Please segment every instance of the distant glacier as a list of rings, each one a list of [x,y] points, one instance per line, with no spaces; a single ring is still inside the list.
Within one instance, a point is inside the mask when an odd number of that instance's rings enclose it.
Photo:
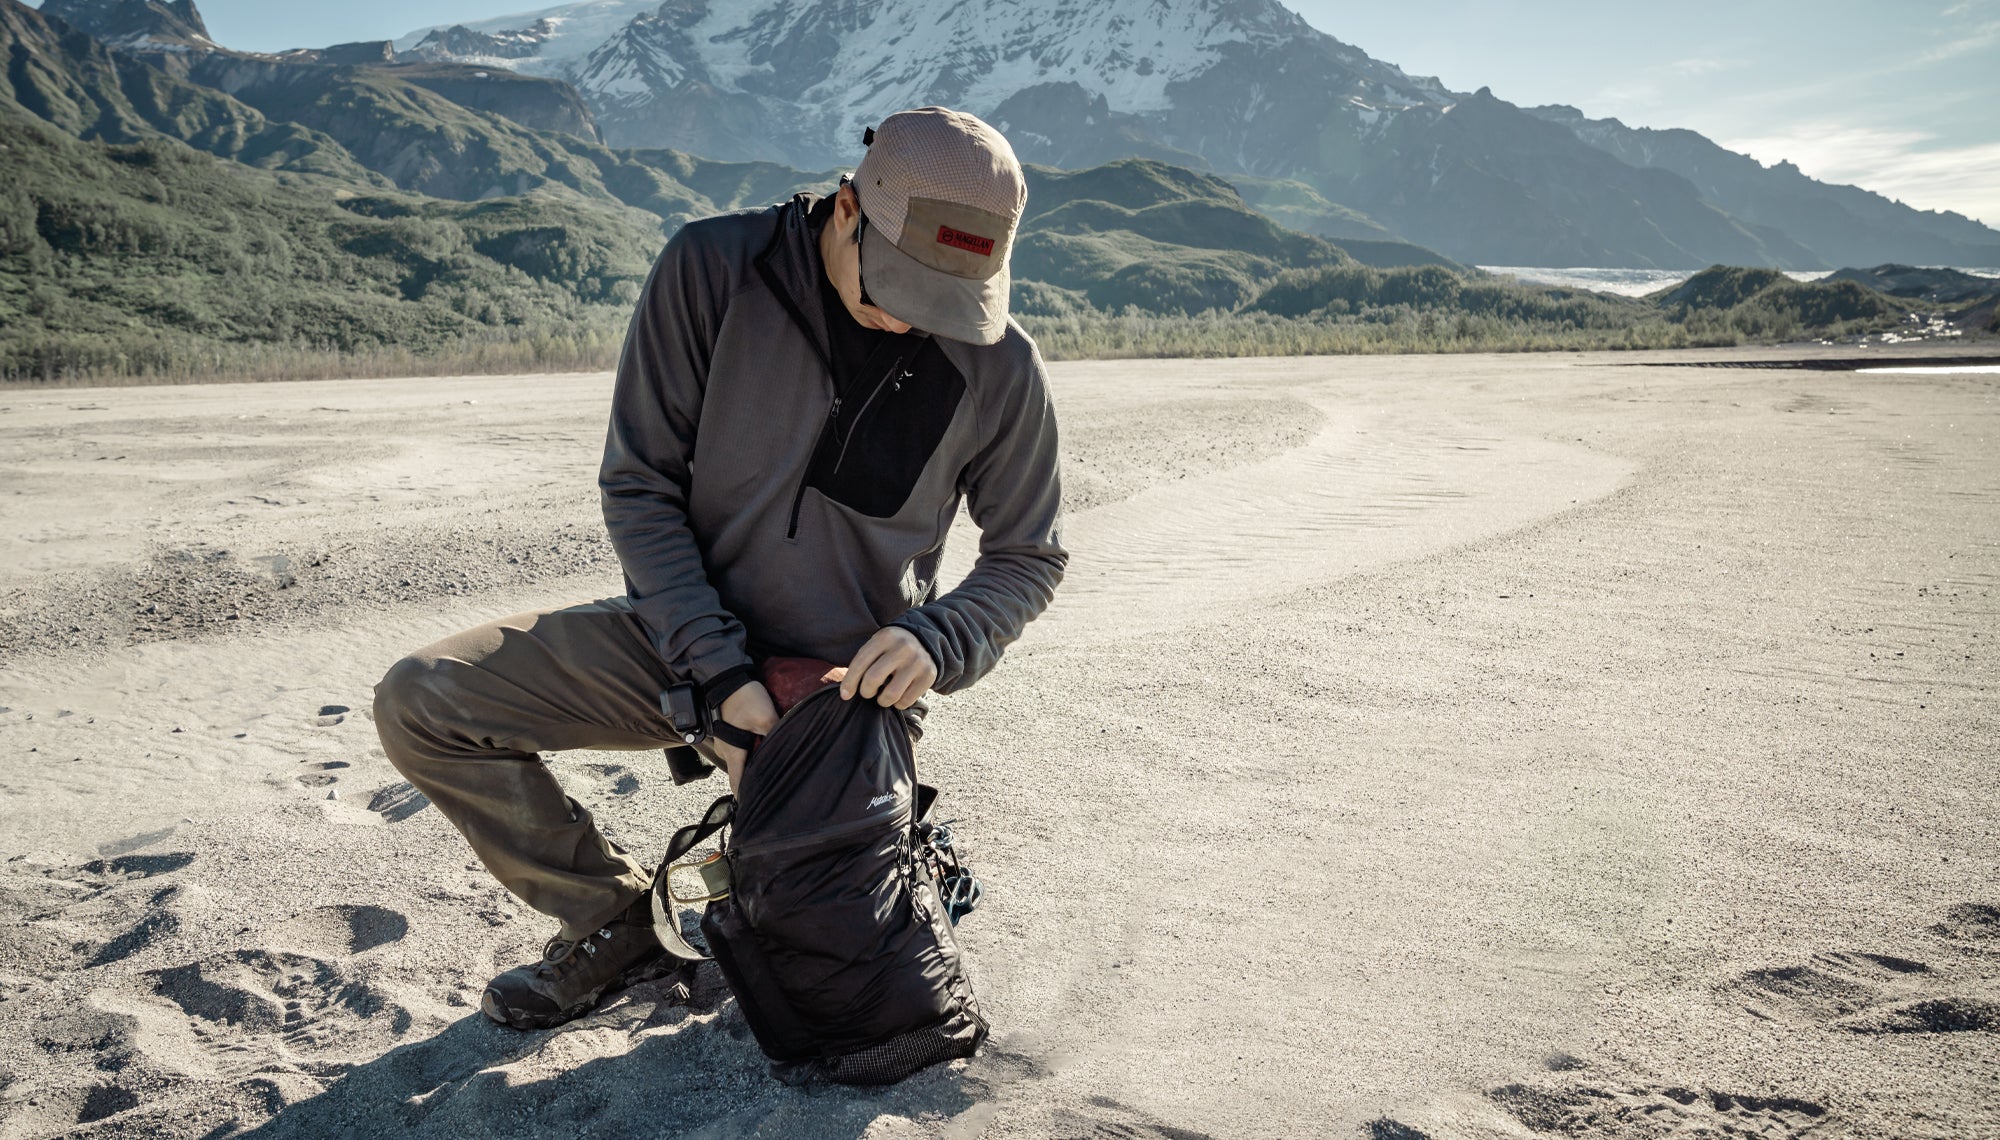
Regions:
[[[1480,265],[1479,269],[1493,274],[1513,277],[1522,283],[1581,289],[1632,297],[1642,296],[1679,285],[1693,277],[1697,271],[1626,268],[1579,267],[1535,267]],[[1787,271],[1787,276],[1802,282],[1821,280],[1834,271],[1816,271]],[[2000,278],[2000,268],[1926,267],[1931,268],[1952,268],[1974,276]]]

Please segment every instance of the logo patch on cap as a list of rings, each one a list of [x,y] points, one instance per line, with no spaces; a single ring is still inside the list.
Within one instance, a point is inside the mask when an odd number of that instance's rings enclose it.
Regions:
[[[991,255],[995,246],[995,240],[946,226],[939,226],[936,242],[986,257]]]

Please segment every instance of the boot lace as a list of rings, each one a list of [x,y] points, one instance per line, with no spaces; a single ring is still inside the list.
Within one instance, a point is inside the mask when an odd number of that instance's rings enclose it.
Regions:
[[[579,940],[569,941],[556,936],[546,944],[540,969],[551,976],[560,979],[568,976],[598,954],[597,941],[610,942],[613,937],[612,931],[607,926]]]

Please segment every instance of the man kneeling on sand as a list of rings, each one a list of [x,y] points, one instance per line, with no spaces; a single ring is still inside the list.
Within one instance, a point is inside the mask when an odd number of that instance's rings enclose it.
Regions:
[[[662,690],[691,680],[715,719],[760,736],[778,720],[756,664],[773,655],[849,662],[840,695],[907,709],[930,689],[948,693],[979,680],[1051,598],[1068,557],[1060,544],[1056,425],[1039,351],[1007,313],[1010,247],[1027,196],[1020,165],[1002,135],[970,114],[927,107],[894,115],[867,136],[868,153],[835,194],[689,223],[664,249],[641,296],[619,364],[599,482],[606,525],[625,572],[625,595],[551,611],[520,614],[465,631],[400,660],[376,687],[376,722],[389,759],[461,831],[491,874],[528,905],[561,923],[539,961],[504,972],[484,990],[483,1012],[517,1029],[550,1027],[580,1015],[664,952],[650,930],[649,871],[599,831],[587,809],[565,795],[539,753],[567,749],[655,750],[681,742],[662,707]],[[962,498],[982,533],[976,567],[948,593],[937,582],[946,534]],[[713,736],[698,747],[736,782],[753,755]]]

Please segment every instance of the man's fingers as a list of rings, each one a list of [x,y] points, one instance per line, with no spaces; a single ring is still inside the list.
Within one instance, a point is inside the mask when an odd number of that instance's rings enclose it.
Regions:
[[[875,698],[883,692],[885,686],[898,672],[898,654],[892,650],[878,654],[868,666],[858,690],[859,694],[866,698]]]
[[[901,681],[900,691],[893,703],[897,709],[908,709],[920,699],[936,680],[937,671],[926,653],[918,649],[911,654],[913,658],[908,667],[899,671],[898,676]]]
[[[918,677],[912,674],[911,670],[906,669],[898,672],[895,684],[884,691],[879,698],[884,707],[907,709],[921,693],[921,685]]]
[[[875,700],[884,707],[909,708],[936,680],[936,668],[929,655],[911,634],[891,626],[879,631],[857,652],[840,685],[842,699],[852,699],[857,696]]]
[[[840,684],[841,695],[843,700],[851,699],[860,691],[865,672],[886,649],[876,638],[871,638],[857,653],[849,665]]]
[[[899,646],[883,659],[890,664],[892,671],[876,694],[876,699],[883,707],[908,708],[929,688],[936,676],[935,668],[921,649],[908,646]]]

